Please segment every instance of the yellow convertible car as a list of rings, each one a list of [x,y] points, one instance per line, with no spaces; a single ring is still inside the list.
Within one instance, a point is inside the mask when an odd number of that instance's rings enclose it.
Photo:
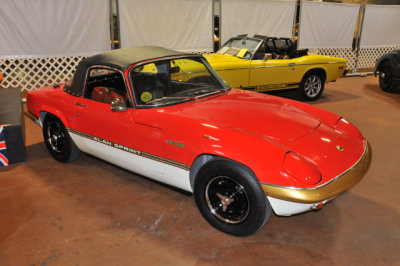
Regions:
[[[287,38],[268,37],[256,34],[253,38],[246,35],[241,35],[229,39],[216,53],[210,54],[204,54],[204,56],[213,68],[215,69],[222,79],[232,87],[245,89],[259,92],[275,90],[290,89],[297,89],[298,94],[305,100],[316,100],[321,96],[326,82],[334,81],[338,78],[345,74],[347,59],[335,57],[318,55],[308,55],[308,49],[297,50],[291,40]]]

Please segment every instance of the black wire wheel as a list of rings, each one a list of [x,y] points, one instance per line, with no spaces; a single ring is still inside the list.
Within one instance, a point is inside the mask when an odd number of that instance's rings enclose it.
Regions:
[[[314,71],[315,72],[310,72],[308,73],[304,76],[298,89],[298,94],[305,100],[310,101],[318,99],[322,94],[324,87],[324,79],[320,72]]]
[[[217,218],[224,222],[232,224],[236,224],[241,222],[246,219],[249,213],[249,206],[250,206],[247,195],[242,185],[238,183],[233,179],[229,177],[223,176],[217,176],[212,179],[207,183],[205,191],[205,196],[208,207],[210,212],[214,214]]]
[[[396,89],[396,85],[393,80],[393,67],[391,62],[389,61],[385,61],[380,65],[379,72],[379,81],[380,87],[383,91],[388,92],[392,92]]]
[[[79,154],[79,150],[69,135],[63,124],[60,119],[53,115],[47,114],[44,121],[43,126],[43,133],[44,141],[49,152],[57,161],[64,162],[68,162],[74,160]]]
[[[262,189],[258,180],[252,172],[246,167],[238,163],[229,160],[221,159],[215,159],[205,164],[199,171],[196,177],[194,187],[194,193],[196,204],[204,218],[214,227],[219,230],[228,234],[239,236],[245,236],[253,234],[260,230],[266,223],[271,213],[272,209]]]

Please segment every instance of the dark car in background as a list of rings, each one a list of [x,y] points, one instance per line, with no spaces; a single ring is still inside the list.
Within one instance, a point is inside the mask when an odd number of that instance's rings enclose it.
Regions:
[[[379,80],[380,88],[384,91],[389,92],[393,92],[399,87],[400,81],[400,50],[396,50],[383,55],[379,58],[376,63],[374,73],[375,76],[379,75]]]

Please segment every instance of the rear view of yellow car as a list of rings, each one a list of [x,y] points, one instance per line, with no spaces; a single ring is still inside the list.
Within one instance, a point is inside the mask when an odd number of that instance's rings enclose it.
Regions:
[[[279,38],[256,35],[253,37],[247,37],[247,35],[240,35],[232,38],[221,47],[216,53],[210,54],[205,54],[204,56],[210,64],[217,72],[222,79],[232,87],[245,89],[260,92],[275,90],[292,89],[297,89],[297,93],[305,100],[316,100],[321,96],[326,82],[334,81],[345,74],[347,60],[343,58],[319,55],[308,55],[308,50],[297,50],[291,40],[287,38]]]

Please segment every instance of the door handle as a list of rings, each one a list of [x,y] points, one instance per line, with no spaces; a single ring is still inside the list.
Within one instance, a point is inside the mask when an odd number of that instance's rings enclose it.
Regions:
[[[85,104],[83,104],[79,102],[77,102],[73,103],[77,106],[86,107],[88,106]]]
[[[295,63],[289,63],[288,66],[295,66]]]

